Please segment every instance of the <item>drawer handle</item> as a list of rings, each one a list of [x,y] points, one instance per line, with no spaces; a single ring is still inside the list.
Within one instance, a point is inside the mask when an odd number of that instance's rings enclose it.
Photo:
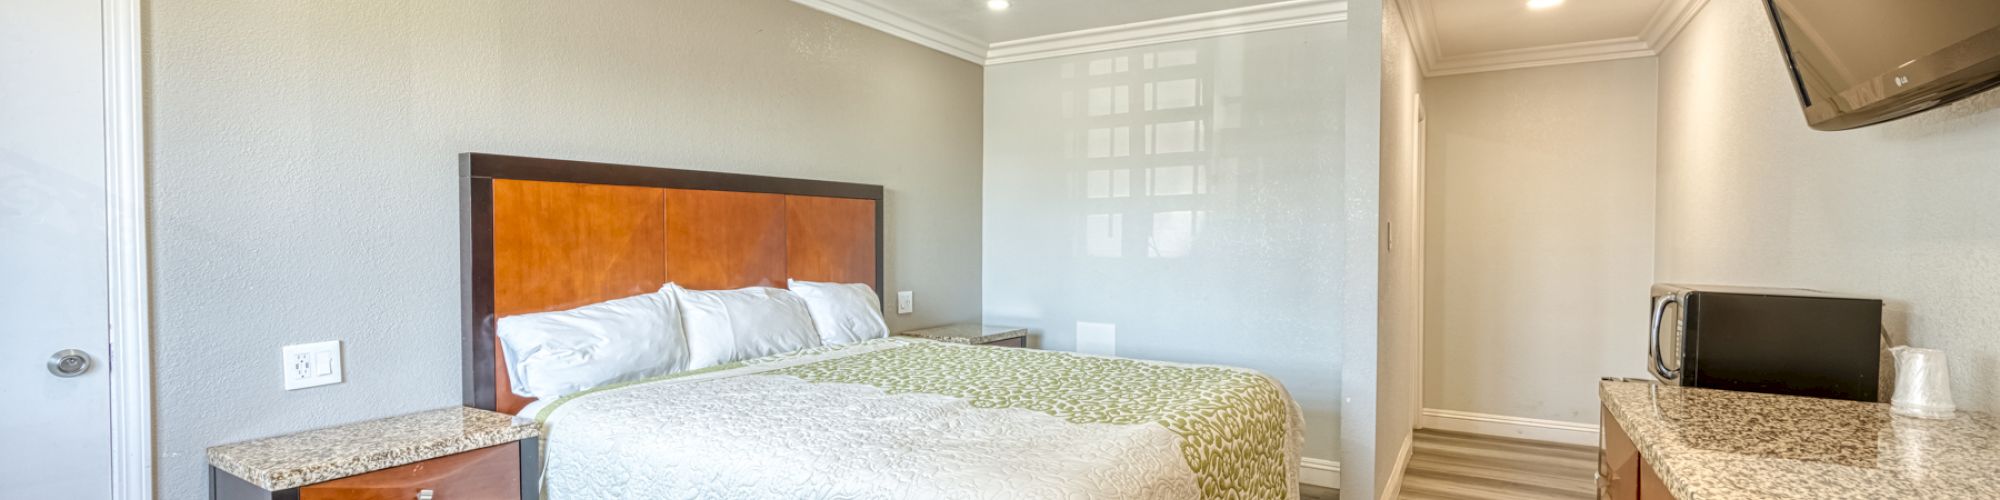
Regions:
[[[428,489],[424,489],[419,491],[417,495],[417,500],[433,500],[434,496],[433,490]]]

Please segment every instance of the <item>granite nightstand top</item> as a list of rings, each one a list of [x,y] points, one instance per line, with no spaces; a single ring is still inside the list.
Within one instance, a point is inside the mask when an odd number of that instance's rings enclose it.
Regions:
[[[895,335],[962,344],[983,344],[1025,337],[1028,332],[1023,328],[992,326],[973,324],[960,324],[898,333]]]
[[[1892,415],[1887,404],[1675,387],[1642,382],[1600,382],[1600,398],[1637,447],[1645,461],[1679,500],[1753,499],[1863,499],[2000,498],[2000,421],[1985,413],[1960,411],[1952,420],[1927,420]]]
[[[540,436],[540,427],[532,420],[473,408],[449,408],[212,447],[206,451],[211,466],[270,491],[283,490]]]

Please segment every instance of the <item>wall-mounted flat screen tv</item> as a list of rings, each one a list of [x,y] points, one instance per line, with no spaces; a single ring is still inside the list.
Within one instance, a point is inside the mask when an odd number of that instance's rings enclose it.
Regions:
[[[1788,62],[1809,126],[1819,130],[1846,130],[1894,120],[1977,94],[2000,84],[2000,0],[1764,0]]]

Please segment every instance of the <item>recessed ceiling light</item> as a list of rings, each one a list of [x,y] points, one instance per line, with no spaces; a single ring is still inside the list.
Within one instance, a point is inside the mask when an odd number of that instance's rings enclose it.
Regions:
[[[1528,8],[1537,10],[1550,8],[1558,6],[1564,3],[1564,0],[1528,0],[1527,5]]]
[[[1011,5],[1010,0],[989,0],[986,5],[991,10],[999,11],[1008,9]],[[1537,0],[1542,1],[1544,0]]]

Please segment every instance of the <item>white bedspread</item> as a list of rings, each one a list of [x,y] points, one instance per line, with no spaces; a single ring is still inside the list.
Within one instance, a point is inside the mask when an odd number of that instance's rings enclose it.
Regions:
[[[597,391],[555,402],[541,415],[547,427],[544,490],[551,500],[700,498],[949,499],[1164,499],[1203,498],[1204,486],[1184,452],[1184,436],[1158,422],[1100,423],[1046,408],[997,407],[980,399],[905,390],[892,392],[871,384],[812,381],[787,373],[785,369],[909,346],[911,341],[883,341]],[[1286,443],[1285,462],[1296,467],[1296,443]],[[1295,485],[1278,494],[1296,497]],[[1295,482],[1294,472],[1278,472]],[[992,349],[953,346],[948,349]]]

